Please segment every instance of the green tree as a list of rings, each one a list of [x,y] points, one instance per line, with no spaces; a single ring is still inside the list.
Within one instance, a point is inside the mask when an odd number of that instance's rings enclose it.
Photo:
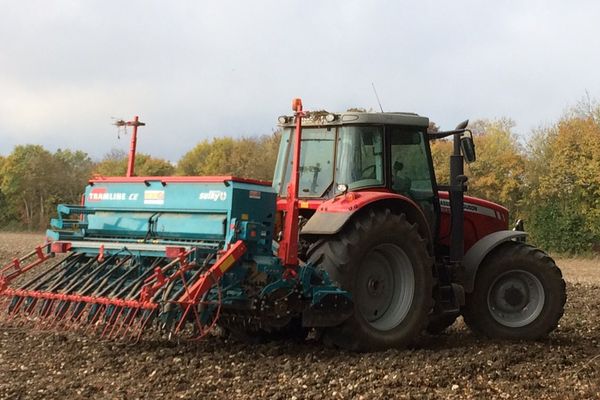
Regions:
[[[55,181],[57,194],[56,203],[78,203],[87,182],[90,179],[94,163],[87,153],[81,151],[63,150],[59,149],[54,153],[55,167],[53,180]]]
[[[48,212],[52,207],[56,192],[55,180],[53,175],[57,169],[55,159],[52,154],[39,145],[24,145],[16,147],[3,163],[1,175],[2,179],[1,190],[5,198],[7,217],[18,221],[30,229],[45,227],[47,223]]]
[[[529,143],[529,153],[527,181],[527,207],[531,222],[530,226],[534,239],[539,245],[552,250],[569,253],[588,252],[600,245],[600,150],[598,144],[600,137],[600,127],[593,113],[599,112],[595,108],[589,115],[573,112],[569,113],[555,125],[537,132]]]
[[[167,176],[175,174],[175,167],[169,161],[151,156],[143,153],[136,154],[134,171],[136,176]],[[122,176],[126,175],[128,162],[128,154],[122,151],[114,149],[107,153],[104,157],[93,169],[93,174],[103,176]]]
[[[182,175],[228,175],[267,180],[271,180],[277,157],[280,135],[277,133],[273,135],[266,135],[256,138],[247,138],[235,139],[230,137],[216,138],[211,141],[204,140],[183,156],[178,163],[177,172]]]
[[[6,158],[0,155],[0,226],[7,224],[10,215],[8,210],[8,206],[6,202],[6,199],[2,190],[3,174],[3,166],[5,162]]]
[[[493,201],[505,206],[516,216],[521,212],[521,205],[523,197],[522,187],[524,183],[526,158],[522,147],[519,143],[518,138],[513,131],[514,122],[509,119],[500,119],[496,120],[477,120],[469,126],[476,133],[474,138],[477,154],[477,161],[466,166],[465,173],[469,178],[469,190],[467,194]],[[451,140],[435,140],[431,146],[437,181],[446,185],[449,181],[449,161],[453,145]]]

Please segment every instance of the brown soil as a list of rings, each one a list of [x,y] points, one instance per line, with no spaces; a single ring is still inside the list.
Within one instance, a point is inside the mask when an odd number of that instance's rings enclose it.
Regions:
[[[0,326],[0,399],[45,399],[228,398],[318,399],[425,398],[558,398],[600,398],[600,274],[598,261],[560,260],[569,284],[566,312],[557,331],[544,341],[519,343],[494,341],[477,338],[459,321],[446,335],[425,337],[416,348],[369,354],[354,354],[325,348],[317,343],[295,343],[287,341],[250,346],[215,338],[195,344],[179,344],[164,342],[142,342],[135,345],[105,342],[72,334]],[[40,240],[40,235],[0,234],[0,260],[4,261],[31,248]]]

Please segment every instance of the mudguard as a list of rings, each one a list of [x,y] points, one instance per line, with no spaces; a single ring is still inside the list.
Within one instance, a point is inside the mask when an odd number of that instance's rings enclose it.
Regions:
[[[498,231],[485,236],[478,241],[469,249],[465,255],[463,263],[465,270],[465,277],[464,288],[466,293],[471,293],[474,289],[474,287],[477,271],[481,263],[487,255],[502,243],[518,238],[525,238],[528,234],[522,231],[502,230],[503,231]]]
[[[433,252],[433,242],[430,227],[425,216],[419,206],[411,199],[405,196],[393,193],[377,191],[363,191],[361,192],[350,192],[322,203],[315,213],[303,227],[301,231],[302,235],[330,235],[338,233],[356,212],[364,209],[368,206],[377,204],[383,207],[387,207],[393,210],[397,210],[405,214],[409,222],[417,224],[419,233],[423,238],[427,240],[430,252]]]
[[[353,211],[330,213],[317,211],[304,226],[301,231],[302,234],[327,235],[338,233],[341,229],[354,213]]]

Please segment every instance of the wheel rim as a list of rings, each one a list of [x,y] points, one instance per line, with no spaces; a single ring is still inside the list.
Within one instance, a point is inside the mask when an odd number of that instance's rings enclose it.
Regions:
[[[522,270],[511,270],[502,274],[495,279],[488,292],[488,308],[493,318],[499,323],[508,327],[522,327],[527,325],[534,321],[541,313],[545,302],[545,295],[543,286],[539,279],[529,272]]]
[[[380,244],[372,249],[366,256],[357,276],[357,290],[355,294],[355,301],[363,318],[374,328],[384,331],[392,329],[399,325],[407,315],[412,304],[415,286],[413,266],[405,252],[395,244]]]

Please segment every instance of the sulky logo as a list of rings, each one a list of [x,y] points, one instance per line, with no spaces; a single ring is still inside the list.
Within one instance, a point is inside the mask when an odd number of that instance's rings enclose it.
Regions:
[[[225,191],[211,190],[207,192],[201,192],[199,195],[199,199],[202,200],[221,201],[225,201],[227,198],[227,194]]]

